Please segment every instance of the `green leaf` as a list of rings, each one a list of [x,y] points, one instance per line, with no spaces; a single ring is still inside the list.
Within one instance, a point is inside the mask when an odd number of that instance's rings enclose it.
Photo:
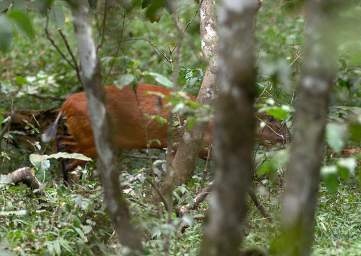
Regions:
[[[0,15],[0,50],[4,52],[9,50],[10,46],[11,46],[12,38],[11,24],[7,18],[3,15]]]
[[[57,159],[61,158],[66,159],[75,159],[85,161],[91,161],[92,159],[82,154],[76,153],[72,153],[60,152],[55,154],[47,155],[32,154],[28,157],[30,161],[34,167],[40,170],[47,170],[50,168],[50,164],[49,159]]]
[[[127,85],[131,85],[135,80],[135,76],[131,74],[127,74],[123,75],[119,76],[119,77],[115,82],[116,86],[121,89],[122,88]]]
[[[5,118],[4,117],[4,111],[5,113],[4,109],[0,108],[0,126],[1,126]]]
[[[151,4],[151,0],[143,0],[142,3],[142,8],[146,8],[147,7]]]
[[[262,112],[266,112],[267,114],[280,121],[284,121],[285,120],[289,117],[291,112],[293,111],[291,107],[287,105],[283,105],[281,106],[273,106],[261,108],[259,111]]]
[[[334,165],[330,165],[332,166],[323,166],[321,169],[321,174],[325,183],[326,187],[330,192],[335,193],[337,190],[339,184],[338,180],[338,176],[337,167]]]
[[[29,157],[29,159],[32,165],[38,170],[48,170],[50,167],[50,161],[46,158],[48,157],[47,155],[31,154]]]
[[[13,10],[9,12],[8,11],[7,17],[13,21],[22,32],[23,32],[31,39],[33,38],[35,33],[34,30],[31,19],[29,17],[25,12],[18,10]]]
[[[28,83],[27,79],[21,76],[16,76],[15,81],[18,86],[22,86]]]
[[[169,88],[173,88],[174,86],[173,82],[169,80],[169,79],[162,75],[158,73],[152,72],[145,72],[145,75],[148,75],[154,78],[156,82],[164,86],[165,87]]]
[[[72,153],[60,152],[58,153],[57,153],[45,156],[48,158],[46,159],[57,159],[61,158],[66,159],[73,159],[85,161],[92,161],[92,159],[82,154],[78,153]]]
[[[349,126],[349,130],[350,138],[351,140],[357,143],[360,143],[361,139],[361,115],[359,115],[356,121],[352,122]]]
[[[334,151],[338,153],[341,151],[345,144],[347,128],[346,125],[337,123],[329,123],[326,128],[326,140],[328,144]]]
[[[151,22],[155,22],[159,21],[160,17],[160,11],[165,5],[166,1],[164,0],[153,0],[149,6],[147,7],[146,12],[146,16]]]
[[[260,176],[274,172],[281,168],[285,166],[288,160],[289,156],[288,151],[287,149],[283,149],[275,152],[272,152],[269,157],[269,159],[264,162],[257,170],[257,175]]]
[[[340,175],[343,178],[347,178],[351,175],[354,175],[357,166],[357,162],[355,158],[351,157],[349,158],[342,158],[338,160],[336,164],[338,168]],[[342,175],[343,174],[345,175]]]

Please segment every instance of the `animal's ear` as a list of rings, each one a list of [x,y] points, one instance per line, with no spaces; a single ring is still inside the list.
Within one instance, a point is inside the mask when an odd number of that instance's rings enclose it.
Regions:
[[[41,138],[42,142],[47,143],[48,143],[54,139],[55,139],[57,131],[58,124],[61,116],[62,116],[62,112],[59,112],[59,113],[56,118],[54,122],[49,126],[41,136]]]

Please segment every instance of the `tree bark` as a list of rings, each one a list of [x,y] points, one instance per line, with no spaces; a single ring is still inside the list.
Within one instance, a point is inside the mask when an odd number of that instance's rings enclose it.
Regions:
[[[305,46],[303,72],[298,91],[296,103],[296,111],[294,125],[294,133],[292,142],[288,167],[286,174],[286,184],[284,193],[281,223],[283,232],[276,248],[277,255],[310,255],[313,241],[315,214],[319,186],[321,162],[323,158],[324,140],[324,131],[327,120],[329,96],[331,87],[334,82],[337,64],[336,57],[337,48],[334,39],[332,21],[333,17],[332,4],[326,0],[307,0],[306,7]]]
[[[216,174],[214,190],[209,200],[209,222],[205,230],[201,251],[201,255],[240,255],[240,248],[242,237],[242,224],[245,219],[247,210],[246,203],[246,196],[250,188],[254,169],[253,158],[253,151],[255,140],[255,131],[256,125],[254,103],[256,92],[256,75],[254,51],[255,40],[254,35],[254,27],[255,17],[258,7],[258,0],[223,0],[218,13],[219,33],[219,47],[217,83],[220,87],[218,97],[216,101],[214,144],[215,144],[214,152],[216,163]]]
[[[199,152],[203,144],[202,141],[205,130],[208,126],[208,122],[202,121],[195,125],[190,131],[185,130],[182,139],[179,144],[170,169],[167,174],[162,185],[162,193],[166,195],[169,198],[174,187],[182,184],[186,182],[192,174],[195,167]],[[215,12],[215,0],[202,0],[200,7],[200,26],[202,42],[202,49],[204,57],[210,61],[204,77],[202,83],[197,99],[197,101],[203,104],[211,104],[214,98],[215,91],[215,63],[214,58],[217,42],[217,36],[215,28],[216,24],[214,12]]]
[[[130,214],[128,206],[120,188],[119,175],[116,169],[117,161],[116,147],[113,145],[111,124],[111,120],[105,108],[105,93],[101,81],[100,64],[96,52],[96,47],[92,35],[92,28],[89,21],[89,6],[87,0],[69,1],[72,10],[74,26],[78,45],[84,88],[89,102],[88,106],[93,133],[98,156],[97,167],[101,175],[102,183],[104,191],[104,200],[118,236],[120,243],[134,250],[141,250],[142,246],[140,236],[138,232],[132,225],[130,221]]]

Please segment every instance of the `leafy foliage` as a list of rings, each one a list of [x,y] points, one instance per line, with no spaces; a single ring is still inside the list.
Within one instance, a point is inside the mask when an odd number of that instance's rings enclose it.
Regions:
[[[37,176],[45,183],[42,196],[32,194],[25,186],[14,187],[6,185],[0,189],[0,253],[11,250],[17,254],[80,255],[108,255],[123,250],[114,238],[111,225],[103,206],[100,183],[92,178],[88,167],[81,170],[83,175],[78,184],[67,188],[59,184],[56,165],[48,165],[48,152],[37,152],[45,157],[29,160],[29,153],[7,144],[3,141],[1,145],[1,172],[12,170],[17,167],[34,163],[38,168]],[[56,29],[61,29],[65,35],[71,48],[75,49],[70,13],[62,1],[43,0],[35,1],[10,1],[0,1],[0,11],[10,8],[0,16],[0,49],[4,51],[0,57],[0,121],[5,123],[4,114],[14,106],[18,109],[43,109],[47,107],[58,107],[60,103],[53,99],[73,92],[79,85],[74,70],[52,47],[43,32],[46,19],[37,12],[49,15],[49,31],[63,52],[67,53],[66,47]],[[339,68],[326,136],[328,148],[322,172],[320,207],[317,216],[315,254],[336,255],[358,255],[361,242],[359,238],[360,192],[361,177],[359,155],[341,156],[345,147],[359,147],[361,135],[360,102],[361,94],[360,65],[360,38],[353,36],[352,41],[344,40],[340,45]],[[154,83],[175,88],[171,77],[174,70],[175,51],[177,36],[173,20],[165,1],[155,0],[137,0],[133,1],[121,1],[107,13],[106,28],[103,34],[101,26],[105,10],[102,0],[92,7],[95,15],[94,33],[98,40],[104,83],[114,83],[120,86],[139,82]],[[301,1],[274,0],[264,1],[257,19],[258,57],[258,111],[266,113],[292,126],[294,94],[303,60],[302,52],[304,19],[296,7]],[[185,217],[170,216],[170,224],[162,205],[154,205],[151,200],[153,191],[149,182],[155,181],[156,164],[162,163],[163,155],[154,154],[156,161],[149,160],[149,155],[131,155],[125,153],[121,164],[123,187],[136,221],[146,232],[145,246],[147,255],[162,255],[167,245],[164,241],[169,239],[171,255],[197,255],[202,232],[202,221],[205,217],[206,201]],[[275,148],[271,150],[259,147],[257,151],[257,177],[256,188],[262,204],[276,221],[270,223],[261,217],[254,206],[250,206],[249,226],[245,242],[247,246],[266,246],[270,238],[278,233],[279,195],[283,188],[281,180],[288,157],[286,150]],[[189,0],[178,2],[177,13],[185,31],[180,60],[180,73],[176,86],[195,95],[200,87],[206,63],[201,58],[197,2]],[[174,193],[175,206],[179,207],[191,203],[195,196],[213,177],[213,169],[200,162],[192,181],[185,186],[178,187]],[[210,118],[212,112],[209,107],[195,104],[180,92],[173,95],[169,100],[176,113],[186,113],[188,127],[192,127],[197,120]],[[189,225],[182,234],[179,230],[182,222]],[[44,100],[33,96],[43,96]]]

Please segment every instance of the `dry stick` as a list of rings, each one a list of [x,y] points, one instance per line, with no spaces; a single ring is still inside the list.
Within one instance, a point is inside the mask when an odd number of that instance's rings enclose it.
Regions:
[[[169,205],[166,199],[154,183],[148,178],[144,180],[147,182],[148,182],[155,191],[161,200],[164,205],[166,211],[169,212],[170,210],[170,209]]]
[[[184,216],[186,214],[191,210],[195,210],[205,199],[207,196],[211,191],[213,187],[214,182],[213,181],[209,183],[207,187],[203,188],[200,193],[197,194],[193,201],[193,202],[181,207],[178,209],[178,213],[180,216]]]
[[[2,146],[1,143],[2,141],[7,131],[8,133],[10,126],[11,125],[13,116],[15,111],[13,109],[12,111],[9,119],[3,128],[0,132],[0,151]]]
[[[207,156],[206,161],[203,172],[203,177],[206,178],[208,174],[208,169],[209,161],[211,156],[212,150],[212,144],[210,144],[208,148]]]
[[[41,184],[37,179],[32,170],[30,167],[22,167],[6,175],[4,175],[9,182],[10,183],[14,183],[15,185],[19,183],[23,183],[27,185],[30,188],[34,190],[40,188]]]
[[[262,216],[270,222],[272,222],[272,218],[270,216],[266,211],[264,207],[262,205],[257,198],[257,197],[254,191],[252,190],[251,189],[248,193],[251,199],[256,207],[259,211]]]
[[[77,77],[81,85],[83,85],[83,82],[81,77],[80,70],[78,63],[73,53],[66,37],[60,28],[59,30],[58,28],[58,32],[63,40],[64,43],[69,54],[70,55],[74,65],[74,68],[76,72]]]
[[[196,210],[201,203],[205,200],[211,191],[213,187],[213,181],[199,193],[196,196],[192,203],[188,204],[177,209],[177,215],[182,216],[186,215],[187,214],[192,210]],[[252,189],[248,192],[251,199],[256,207],[259,211],[260,213],[268,222],[272,222],[272,219],[265,209],[260,203],[254,191]],[[189,226],[186,222],[181,222],[180,227],[180,232],[183,233]]]
[[[192,203],[186,205],[181,207],[177,210],[178,215],[183,216],[189,212],[190,210],[194,210],[205,200],[207,196],[211,191],[213,187],[214,181],[211,181],[208,186],[201,190],[201,192],[197,194],[195,198]],[[256,207],[259,211],[261,215],[269,221],[271,221],[272,220],[270,216],[265,209],[261,204],[257,198],[256,193],[252,190],[251,190],[247,193],[249,193],[251,199]]]

